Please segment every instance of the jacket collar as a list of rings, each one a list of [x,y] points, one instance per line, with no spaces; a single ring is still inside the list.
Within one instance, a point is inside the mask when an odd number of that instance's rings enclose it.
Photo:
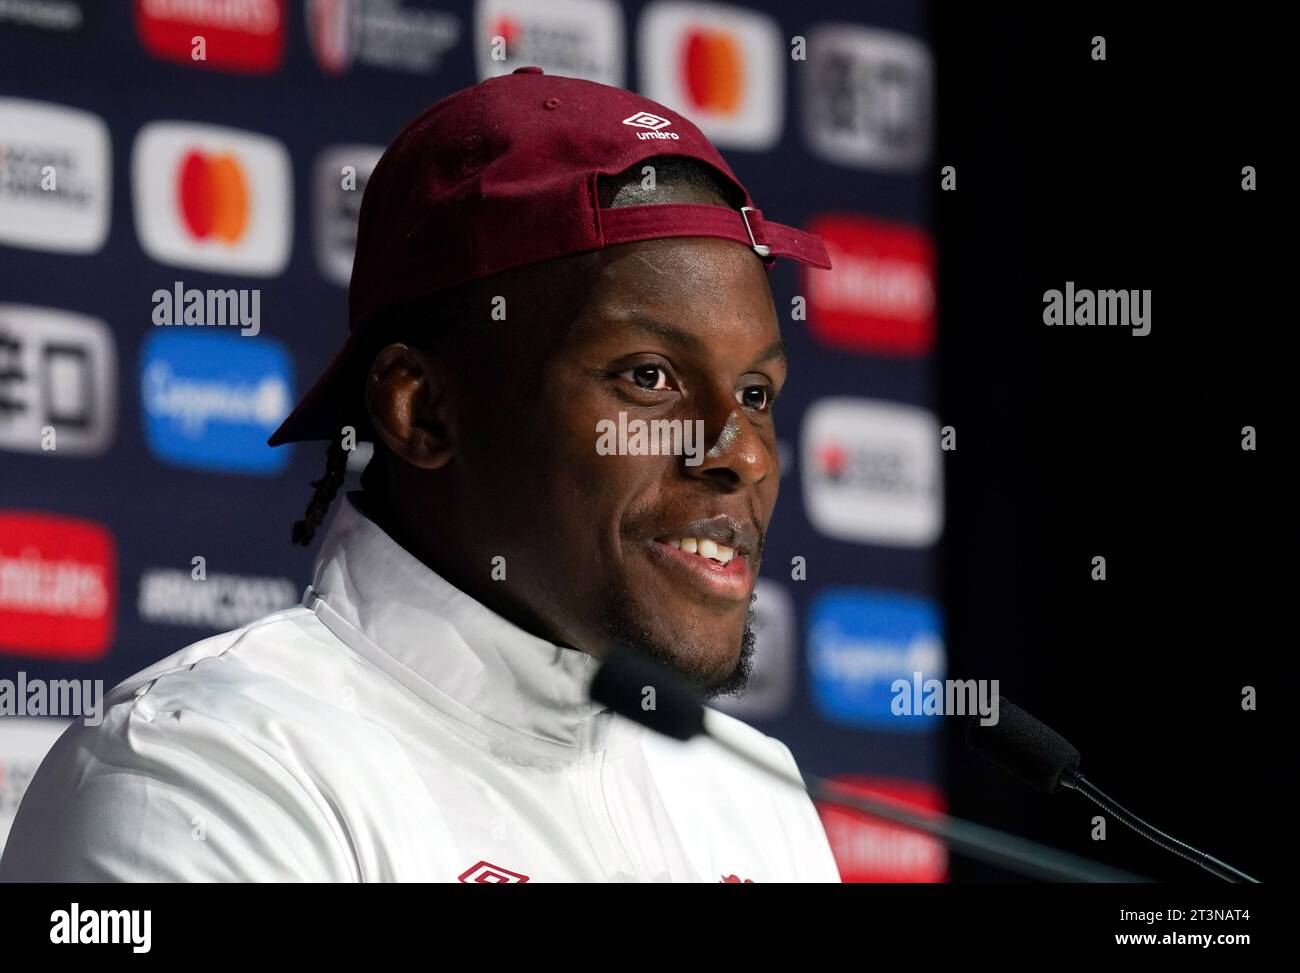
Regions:
[[[557,645],[527,633],[443,579],[409,553],[363,513],[349,493],[325,537],[304,602],[335,635],[436,709],[504,744],[559,757],[606,746],[611,721],[609,711],[588,699],[588,686],[600,662],[585,652]]]

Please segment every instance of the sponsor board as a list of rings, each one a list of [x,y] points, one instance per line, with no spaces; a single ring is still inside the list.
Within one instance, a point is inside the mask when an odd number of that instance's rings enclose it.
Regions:
[[[766,14],[741,7],[707,3],[685,3],[660,0],[646,6],[637,29],[642,92],[650,98],[688,117],[719,147],[763,151],[774,148],[782,133],[787,50],[778,23]]]
[[[106,324],[96,318],[55,309],[0,303],[0,448],[58,456],[99,455],[109,448],[114,438],[117,406],[117,368],[114,338]]]
[[[258,276],[274,276],[284,271],[292,246],[292,181],[289,154],[282,144],[267,136],[223,127],[162,120],[145,125],[136,137],[131,160],[134,215],[141,246],[151,258],[163,264]]]
[[[804,414],[801,432],[801,464],[803,499],[808,519],[818,532],[840,540],[909,547],[924,547],[937,541],[943,527],[942,476],[938,422],[928,410],[904,404],[848,397],[829,397],[814,401]]]
[[[34,511],[0,510],[0,652],[41,658],[89,661],[101,658],[109,649],[115,630],[117,571],[116,545],[110,532],[102,524],[70,517]]]
[[[244,73],[265,74],[279,69],[284,57],[287,15],[286,0],[134,0],[135,24],[142,46],[156,57],[171,62]]]
[[[925,164],[931,152],[933,67],[929,49],[924,43],[907,35],[846,23],[821,24],[808,33],[807,70],[799,72],[803,85],[801,122],[810,151],[827,160],[847,166],[913,172]]]
[[[807,657],[811,696],[819,715],[833,723],[903,732],[929,732],[937,726],[937,718],[927,715],[897,715],[893,709],[897,679],[911,684],[917,672],[924,678],[942,679],[946,665],[939,607],[928,598],[870,589],[832,588],[820,592],[814,599],[808,614]]]
[[[141,384],[142,408],[147,442],[152,453],[161,461],[188,468],[263,475],[279,473],[289,462],[289,450],[267,446],[266,440],[288,413],[294,401],[292,367],[289,354],[281,343],[263,336],[252,342],[231,334],[160,330],[146,342],[142,357]]]
[[[619,87],[624,86],[624,25],[621,7],[612,0],[548,0],[543,4],[522,0],[478,0],[475,5],[473,46],[479,78],[484,79],[511,73],[519,66],[539,66],[546,74],[585,79]],[[504,55],[502,60],[493,56],[497,53]]]
[[[107,239],[111,208],[111,147],[108,127],[99,116],[57,104],[0,97],[0,244],[41,251],[87,254],[99,252]]]

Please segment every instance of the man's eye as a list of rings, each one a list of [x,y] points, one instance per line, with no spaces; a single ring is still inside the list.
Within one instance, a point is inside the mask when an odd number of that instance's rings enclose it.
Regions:
[[[736,396],[738,402],[746,408],[762,411],[770,407],[774,397],[769,389],[764,386],[748,386],[737,391]]]
[[[647,390],[667,390],[671,388],[666,371],[660,366],[647,364],[635,367],[621,374],[630,376],[630,380],[640,388]]]

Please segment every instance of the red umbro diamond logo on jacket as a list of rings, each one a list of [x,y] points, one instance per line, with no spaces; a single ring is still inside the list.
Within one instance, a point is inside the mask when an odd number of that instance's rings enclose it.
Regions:
[[[480,860],[459,876],[459,881],[463,883],[494,884],[523,883],[529,881],[529,877],[482,860]]]

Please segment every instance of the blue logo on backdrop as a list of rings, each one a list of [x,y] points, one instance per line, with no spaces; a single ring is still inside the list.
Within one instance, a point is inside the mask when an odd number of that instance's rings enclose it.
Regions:
[[[153,453],[163,461],[184,467],[256,474],[272,474],[283,470],[289,461],[289,450],[269,447],[265,442],[293,406],[291,359],[281,343],[265,336],[252,340],[235,335],[180,331],[163,331],[154,334],[144,345],[141,390],[147,442]]]
[[[934,716],[896,716],[890,706],[897,694],[892,687],[896,680],[906,680],[909,696],[917,672],[922,680],[944,678],[945,659],[939,609],[930,599],[866,589],[829,589],[814,598],[809,615],[808,659],[812,697],[819,713],[831,722],[908,732],[932,730]]]

